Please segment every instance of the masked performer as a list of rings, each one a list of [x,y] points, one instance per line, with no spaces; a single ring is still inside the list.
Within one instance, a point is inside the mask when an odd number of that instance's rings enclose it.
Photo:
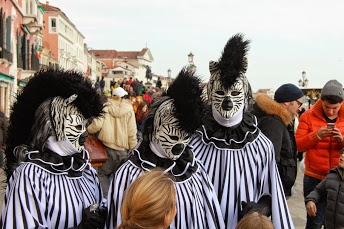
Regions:
[[[154,168],[162,168],[165,172],[170,174],[174,179],[174,185],[176,190],[177,208],[177,213],[175,218],[170,226],[175,229],[188,228],[224,228],[224,224],[219,204],[213,187],[204,169],[195,158],[191,148],[188,147],[188,143],[192,134],[200,127],[203,114],[203,104],[201,100],[201,96],[202,90],[200,86],[200,79],[184,69],[183,69],[169,88],[166,96],[161,98],[153,104],[144,121],[143,134],[142,140],[134,151],[129,160],[120,167],[115,174],[110,186],[108,198],[109,202],[109,214],[107,222],[107,228],[112,228],[120,225],[122,219],[120,214],[121,202],[125,191],[132,182],[143,173]],[[141,228],[129,221],[130,228]],[[165,225],[166,229],[170,225]]]
[[[50,69],[37,72],[18,95],[17,100],[12,108],[8,133],[6,153],[6,166],[5,170],[8,183],[3,204],[1,222],[2,228],[52,228],[60,229],[73,228],[84,229],[104,227],[107,212],[98,178],[95,169],[90,166],[88,152],[84,149],[83,145],[87,136],[86,127],[87,120],[95,117],[99,117],[102,113],[102,105],[99,94],[92,87],[92,83],[84,78],[81,73]]]
[[[211,76],[207,86],[207,92],[209,104],[206,108],[206,113],[201,130],[197,131],[197,135],[191,140],[190,144],[194,150],[196,157],[202,162],[206,169],[217,193],[225,222],[227,228],[235,228],[238,222],[247,212],[254,211],[268,216],[272,213],[271,218],[276,228],[294,228],[289,212],[275,161],[273,146],[266,136],[261,133],[257,126],[256,118],[251,113],[247,112],[252,97],[249,83],[245,75],[247,64],[246,54],[248,49],[249,41],[245,40],[242,34],[238,34],[229,39],[218,62],[211,61],[209,67]]]

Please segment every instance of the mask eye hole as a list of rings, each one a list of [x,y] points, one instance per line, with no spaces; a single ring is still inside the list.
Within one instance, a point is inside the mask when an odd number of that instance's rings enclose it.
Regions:
[[[180,139],[176,136],[170,136],[171,140],[176,141],[178,141]]]
[[[218,95],[224,96],[223,95],[225,94],[224,91],[220,90],[218,90],[214,92]]]
[[[237,96],[241,94],[241,92],[239,91],[232,91],[231,94],[233,96]]]
[[[78,125],[74,127],[78,130],[82,130],[83,126],[82,125]]]

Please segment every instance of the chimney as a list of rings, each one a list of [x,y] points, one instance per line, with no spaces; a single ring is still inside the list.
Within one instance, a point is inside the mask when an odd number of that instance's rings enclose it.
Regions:
[[[49,5],[49,1],[46,1],[46,5]]]

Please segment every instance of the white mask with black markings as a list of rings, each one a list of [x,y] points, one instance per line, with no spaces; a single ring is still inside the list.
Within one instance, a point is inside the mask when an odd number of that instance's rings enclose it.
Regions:
[[[181,155],[184,151],[190,139],[189,134],[185,131],[181,129],[178,119],[174,117],[175,109],[173,102],[173,98],[162,103],[157,110],[154,117],[154,127],[152,135],[152,140],[150,144],[152,151],[159,156],[165,158],[169,158],[173,160],[177,160]]]
[[[84,144],[85,140],[88,135],[86,131],[86,125],[87,121],[84,117],[79,111],[77,107],[71,103],[77,98],[77,95],[73,95],[68,98],[64,99],[60,97],[56,97],[52,100],[50,109],[52,121],[53,121],[53,126],[55,130],[57,143],[65,141],[69,141],[75,149],[79,152],[84,148]]]
[[[236,113],[241,110],[241,109],[244,105],[245,101],[245,94],[243,85],[243,81],[240,77],[229,89],[224,89],[221,84],[219,80],[218,81],[214,81],[213,84],[211,95],[211,101],[213,109],[214,109],[225,119],[229,119],[235,116]]]

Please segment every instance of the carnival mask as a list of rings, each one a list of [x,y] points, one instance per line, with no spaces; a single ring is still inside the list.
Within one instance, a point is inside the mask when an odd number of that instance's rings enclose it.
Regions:
[[[213,109],[215,109],[222,118],[229,119],[233,117],[237,112],[241,110],[244,105],[245,99],[245,94],[243,85],[243,81],[240,77],[230,88],[226,89],[221,85],[220,81],[214,81],[211,93],[211,102]]]
[[[160,151],[156,152],[164,157],[167,157],[173,160],[178,159],[184,151],[190,139],[189,134],[180,127],[179,120],[174,116],[175,110],[172,98],[162,103],[157,110],[154,117],[154,128],[152,136],[152,142],[156,149],[152,151]]]
[[[71,104],[77,97],[77,95],[73,95],[68,98],[64,99],[60,97],[55,97],[51,103],[51,114],[53,125],[56,135],[57,141],[63,141],[68,140],[73,146],[77,151],[82,151],[85,140],[88,135],[86,131],[86,123],[87,121],[77,108],[77,107]]]

